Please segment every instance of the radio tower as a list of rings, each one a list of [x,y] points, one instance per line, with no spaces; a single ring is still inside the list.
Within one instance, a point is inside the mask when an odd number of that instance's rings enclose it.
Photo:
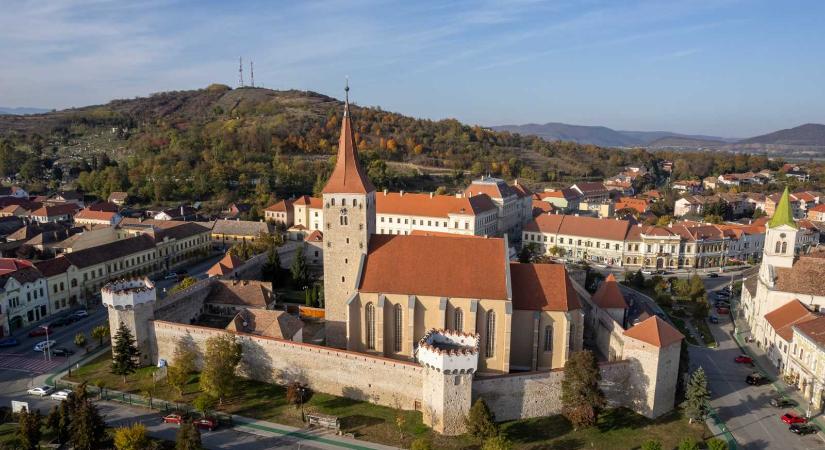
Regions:
[[[243,73],[242,58],[243,57],[239,57],[239,87],[244,87]]]
[[[252,61],[250,61],[250,79],[251,87],[253,88],[255,87],[254,78],[254,62]]]

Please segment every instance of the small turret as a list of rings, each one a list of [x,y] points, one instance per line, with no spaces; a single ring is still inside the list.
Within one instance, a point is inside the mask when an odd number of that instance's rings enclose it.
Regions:
[[[135,339],[137,347],[141,354],[140,359],[146,365],[152,360],[149,321],[154,320],[154,310],[156,299],[156,291],[154,283],[147,278],[134,278],[114,281],[106,284],[101,290],[102,304],[107,307],[109,319],[110,335],[113,341],[120,323],[125,324],[131,331]]]

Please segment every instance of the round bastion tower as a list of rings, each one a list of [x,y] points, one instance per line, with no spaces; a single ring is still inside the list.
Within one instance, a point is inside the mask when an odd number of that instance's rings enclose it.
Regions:
[[[110,334],[113,341],[120,323],[125,324],[131,331],[135,339],[137,347],[140,352],[140,361],[144,364],[149,364],[151,360],[151,345],[149,321],[154,320],[154,310],[156,299],[156,292],[154,283],[147,278],[135,278],[133,279],[119,280],[108,283],[101,289],[102,303],[107,307],[109,320]]]
[[[432,329],[426,333],[419,342],[416,354],[417,360],[425,369],[422,398],[423,416],[424,423],[440,433],[447,435],[458,435],[466,432],[465,418],[471,409],[472,379],[477,369],[479,352],[479,335],[447,330]]]

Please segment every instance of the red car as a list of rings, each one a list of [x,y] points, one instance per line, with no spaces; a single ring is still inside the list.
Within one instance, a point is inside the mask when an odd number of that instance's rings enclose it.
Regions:
[[[32,337],[41,336],[45,336],[51,330],[49,330],[45,327],[40,326],[32,330],[28,333],[28,336]]]
[[[183,418],[184,417],[179,414],[170,414],[162,418],[162,420],[165,423],[181,424],[183,422]]]
[[[716,310],[718,314],[729,314],[729,308],[723,307],[718,307]]]
[[[218,425],[217,419],[212,418],[205,417],[193,420],[193,424],[200,429],[204,429],[209,431],[213,431]]]
[[[799,423],[807,423],[807,419],[790,412],[781,416],[781,420],[785,423],[789,425]]]
[[[737,363],[748,364],[752,364],[753,362],[752,358],[748,356],[744,355],[740,355],[735,358],[735,362]]]

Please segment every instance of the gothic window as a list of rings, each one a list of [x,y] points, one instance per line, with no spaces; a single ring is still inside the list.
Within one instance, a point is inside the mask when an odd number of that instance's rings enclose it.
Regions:
[[[781,242],[779,241],[777,241],[775,247],[775,253],[779,254],[781,249]]]
[[[403,321],[402,323],[402,308],[400,304],[396,304],[394,308],[395,318],[395,352],[402,352]]]
[[[331,205],[334,206],[335,206],[336,202],[335,198],[332,198],[331,201]]]
[[[365,310],[366,338],[367,346],[369,350],[375,350],[375,309],[373,303],[367,303]]]
[[[782,244],[782,248],[781,250],[782,254],[786,254],[787,252],[787,242],[783,241]]]
[[[544,345],[543,347],[545,352],[552,352],[553,329],[552,325],[547,325],[544,330]]]
[[[454,317],[454,329],[457,331],[462,332],[463,330],[463,312],[460,307],[455,310]]]
[[[341,217],[340,215],[340,225],[348,225],[348,218],[346,215],[342,215]]]
[[[495,314],[492,310],[487,313],[486,344],[486,358],[494,357],[495,347]]]

